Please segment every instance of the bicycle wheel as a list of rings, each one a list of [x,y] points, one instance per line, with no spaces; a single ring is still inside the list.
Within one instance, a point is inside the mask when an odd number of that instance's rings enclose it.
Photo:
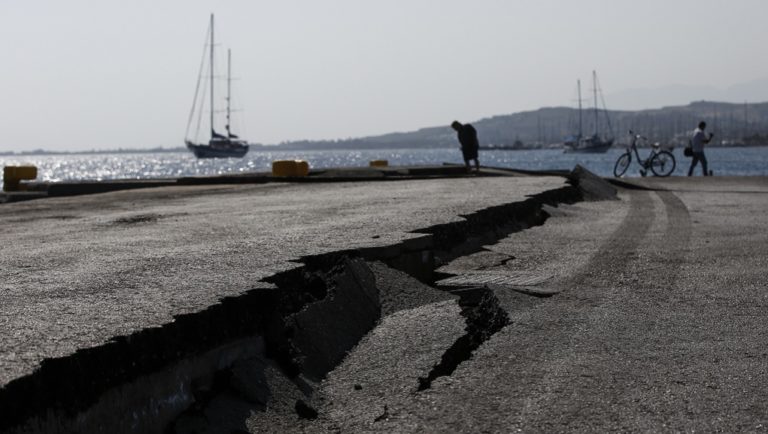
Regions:
[[[627,170],[631,162],[631,156],[628,152],[621,155],[615,163],[614,172],[615,177],[621,177]]]
[[[673,154],[667,151],[660,151],[651,158],[650,163],[650,167],[652,172],[657,176],[661,177],[665,177],[671,175],[675,168],[676,162]]]

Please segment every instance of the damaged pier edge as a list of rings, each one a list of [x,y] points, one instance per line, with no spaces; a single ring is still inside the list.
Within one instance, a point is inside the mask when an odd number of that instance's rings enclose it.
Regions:
[[[303,265],[268,278],[258,287],[233,297],[229,297],[200,312],[176,316],[173,322],[113,339],[101,346],[79,350],[70,356],[44,360],[35,372],[10,382],[0,390],[0,407],[5,415],[0,420],[0,431],[45,431],[53,425],[77,430],[77,422],[105,395],[148,376],[180,366],[186,360],[195,359],[220,348],[260,339],[262,355],[278,364],[289,377],[305,376],[318,380],[337,365],[344,356],[380,319],[380,306],[372,274],[365,261],[379,260],[424,282],[433,283],[437,266],[456,257],[473,252],[514,232],[545,223],[548,216],[542,207],[593,199],[609,199],[616,192],[602,180],[577,167],[568,178],[569,185],[532,196],[524,201],[487,208],[465,216],[462,221],[434,226],[413,232],[422,235],[391,246],[337,252],[302,258]],[[475,302],[462,296],[463,313],[467,319],[468,337],[454,351],[463,355],[448,354],[421,384],[425,389],[439,375],[449,375],[461,360],[484,340],[504,326],[508,320],[485,290]],[[188,391],[179,402],[171,402],[181,389],[193,387],[189,382],[163,392],[155,391],[145,397],[162,403],[164,398],[154,394],[165,393],[172,404],[146,415],[157,426],[166,426],[187,407],[194,403],[194,393]],[[113,414],[131,414],[131,408],[114,408]],[[485,325],[477,319],[490,313],[494,320]],[[355,321],[342,321],[351,312],[356,312]],[[131,432],[131,426],[122,426],[114,432]],[[116,406],[137,400],[115,400]],[[233,355],[228,362],[231,366],[235,361]]]

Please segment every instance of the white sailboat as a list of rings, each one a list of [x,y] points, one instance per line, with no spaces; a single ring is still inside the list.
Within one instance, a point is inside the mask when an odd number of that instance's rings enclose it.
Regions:
[[[605,153],[613,144],[615,138],[604,138],[600,137],[598,100],[597,95],[598,89],[596,73],[593,70],[594,111],[594,131],[593,135],[585,137],[583,133],[582,110],[582,101],[580,80],[577,80],[579,109],[578,110],[579,115],[578,130],[577,135],[571,137],[564,142],[564,152],[569,153]],[[606,123],[610,130],[610,123],[609,119]],[[607,110],[604,110],[607,117]]]
[[[217,133],[215,129],[215,105],[214,67],[214,15],[211,13],[209,29],[210,38],[209,49],[209,65],[210,119],[210,138],[207,143],[197,143],[192,139],[188,138],[196,107],[204,68],[201,66],[192,109],[190,113],[185,140],[186,147],[198,158],[226,158],[230,157],[241,158],[248,152],[249,148],[247,141],[241,139],[231,131],[231,51],[228,49],[227,69],[226,125],[225,123],[226,134]],[[202,114],[202,100],[200,109]],[[197,130],[199,130],[199,117]]]

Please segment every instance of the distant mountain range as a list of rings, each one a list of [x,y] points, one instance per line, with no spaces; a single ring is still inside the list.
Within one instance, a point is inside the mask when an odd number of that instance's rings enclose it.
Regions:
[[[604,114],[599,117],[599,130],[614,137],[618,146],[627,143],[629,139],[628,131],[632,130],[642,134],[654,142],[678,145],[687,142],[690,133],[702,119],[708,123],[708,130],[716,134],[715,146],[744,145],[768,145],[768,102],[756,103],[735,103],[699,101],[683,106],[671,106],[658,109],[632,110],[611,110],[607,112],[608,125]],[[550,148],[561,147],[564,138],[577,132],[578,110],[566,107],[551,107],[471,121],[478,131],[481,146],[488,148],[521,149]],[[448,126],[453,119],[448,119],[445,126],[424,128],[410,132],[399,132],[375,136],[338,140],[284,142],[277,145],[252,145],[252,150],[386,149],[411,148],[441,148],[458,146],[455,132]],[[158,147],[151,149],[128,149],[69,152],[39,150],[20,152],[0,152],[1,155],[108,153],[187,152],[183,147],[164,148]],[[586,134],[594,130],[594,117],[585,108],[583,129]],[[732,92],[740,91],[751,88],[746,85],[732,88]]]
[[[708,123],[708,130],[715,133],[719,145],[752,144],[768,144],[768,102],[744,104],[701,101],[685,105],[633,111],[623,110],[612,110],[607,112],[608,117],[601,115],[598,119],[600,131],[617,139],[617,144],[628,141],[628,131],[632,130],[642,134],[652,141],[674,144],[686,142],[689,134],[702,119]],[[500,115],[471,122],[478,132],[481,146],[511,148],[539,148],[560,146],[564,138],[577,132],[578,109],[564,107],[553,107],[505,115]],[[276,146],[280,149],[372,149],[395,148],[431,148],[457,146],[456,134],[449,126],[450,118],[444,126],[425,128],[414,131],[340,140],[284,142]],[[588,111],[584,115],[583,131],[588,132],[595,131],[594,118]]]

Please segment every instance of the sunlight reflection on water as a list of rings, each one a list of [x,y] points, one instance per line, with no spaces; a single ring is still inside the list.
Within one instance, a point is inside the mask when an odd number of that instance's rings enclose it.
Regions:
[[[393,166],[414,165],[439,165],[443,163],[463,163],[458,148],[427,149],[293,151],[251,151],[243,159],[208,159],[198,160],[190,153],[157,153],[0,156],[0,165],[32,164],[39,168],[38,180],[51,181],[125,179],[150,179],[252,172],[266,172],[271,170],[271,161],[283,159],[305,159],[315,168],[367,166],[370,160],[385,159]],[[501,151],[481,151],[480,160],[482,165],[530,170],[571,170],[577,163],[602,176],[612,176],[614,163],[623,150],[613,148],[604,154],[566,154],[559,150]],[[768,148],[713,148],[706,151],[708,160],[716,175],[768,175]],[[691,160],[683,156],[681,149],[675,149],[677,165],[674,175],[685,175]],[[627,176],[639,176],[639,167],[633,162]],[[649,150],[641,149],[641,156],[645,157]]]

